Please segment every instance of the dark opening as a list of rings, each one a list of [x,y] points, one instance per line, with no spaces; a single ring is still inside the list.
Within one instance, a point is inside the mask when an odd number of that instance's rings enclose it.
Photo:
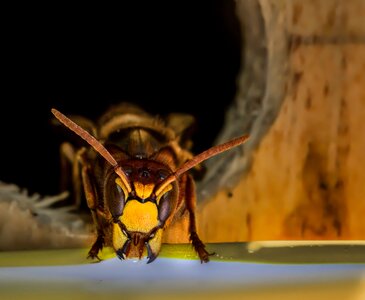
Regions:
[[[99,116],[109,105],[121,101],[129,101],[139,104],[151,113],[164,114],[174,111],[193,114],[197,120],[193,151],[197,153],[211,146],[223,124],[225,111],[232,101],[236,91],[236,78],[240,65],[241,42],[239,25],[235,15],[234,1],[221,0],[217,1],[196,1],[190,4],[184,1],[172,1],[163,4],[154,2],[123,5],[118,7],[48,7],[45,11],[34,7],[17,12],[14,16],[11,31],[5,44],[7,56],[6,78],[2,96],[1,133],[2,131],[0,181],[17,184],[33,193],[53,194],[58,192],[59,161],[58,148],[62,139],[49,123],[51,116],[50,109],[54,106],[66,114],[76,113],[92,118]]]

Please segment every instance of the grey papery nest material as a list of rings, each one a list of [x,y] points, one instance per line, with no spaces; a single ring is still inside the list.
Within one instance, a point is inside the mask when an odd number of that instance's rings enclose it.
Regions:
[[[52,196],[43,196],[39,194],[30,195],[26,189],[22,189],[14,184],[5,183],[0,181],[0,250],[15,250],[38,249],[63,248],[82,247],[86,245],[92,236],[87,224],[78,214],[73,212],[74,206],[61,206],[57,208],[52,205],[63,202],[68,195],[67,192]]]

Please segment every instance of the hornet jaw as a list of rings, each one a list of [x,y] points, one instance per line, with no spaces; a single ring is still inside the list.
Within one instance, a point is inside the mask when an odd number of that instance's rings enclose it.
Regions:
[[[163,228],[163,224],[158,225],[146,233],[135,231],[128,231],[125,225],[118,219],[118,224],[122,232],[127,238],[122,248],[116,250],[116,254],[119,259],[124,260],[129,256],[131,251],[134,251],[135,257],[142,258],[143,253],[146,248],[147,252],[147,260],[148,258],[147,264],[153,262],[157,257],[159,253],[154,253],[149,242],[150,240],[154,238],[157,231]],[[134,249],[130,248],[133,247]]]

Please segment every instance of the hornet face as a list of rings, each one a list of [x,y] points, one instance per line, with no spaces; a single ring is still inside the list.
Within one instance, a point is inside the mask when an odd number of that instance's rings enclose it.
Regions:
[[[159,253],[161,246],[164,226],[166,222],[171,216],[177,202],[177,187],[176,183],[171,183],[156,193],[156,187],[172,172],[166,166],[154,161],[146,160],[136,160],[127,165],[123,166],[132,191],[128,192],[127,188],[121,179],[112,175],[108,180],[114,181],[114,184],[108,184],[113,191],[107,198],[108,207],[113,219],[112,241],[114,249],[119,259],[147,257],[149,263],[155,260]]]
[[[134,199],[127,201],[123,214],[119,219],[121,221],[114,223],[113,234],[113,246],[119,259],[132,258],[140,258],[147,256],[149,263],[155,260],[160,250],[162,241],[162,231],[161,224],[158,219],[158,208],[153,202],[142,203]]]

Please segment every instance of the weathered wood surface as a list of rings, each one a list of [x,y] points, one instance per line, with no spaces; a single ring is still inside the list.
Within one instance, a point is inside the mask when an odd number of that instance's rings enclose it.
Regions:
[[[213,181],[219,192],[198,204],[198,223],[202,239],[207,242],[285,239],[365,239],[365,124],[365,0],[344,1],[338,0],[317,1],[283,0],[238,0],[237,13],[244,26],[251,26],[244,21],[250,4],[261,11],[266,33],[261,35],[267,47],[265,86],[263,97],[249,126],[242,126],[244,121],[236,115],[247,117],[247,106],[250,100],[246,82],[253,70],[242,68],[235,107],[227,115],[227,121],[220,138],[224,139],[238,130],[250,129],[252,140],[244,148],[227,158],[221,158],[220,165],[224,170],[224,164],[229,170]],[[204,192],[204,184],[210,185],[203,182],[200,193]],[[256,72],[253,77],[260,79]],[[263,60],[259,53],[258,60]]]

